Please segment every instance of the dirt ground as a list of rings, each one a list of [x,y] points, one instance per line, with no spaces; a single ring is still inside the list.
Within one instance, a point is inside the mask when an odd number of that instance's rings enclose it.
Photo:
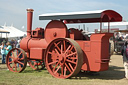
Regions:
[[[124,77],[124,69],[123,65],[122,56],[120,55],[113,55],[112,54],[111,59],[109,70],[102,72],[99,73],[99,75],[89,75],[85,73],[80,73],[75,77],[70,78],[72,79],[57,79],[51,76],[45,68],[45,70],[37,71],[32,70],[30,67],[28,67],[21,73],[14,73],[7,70],[6,64],[1,64],[1,55],[0,58],[0,85],[72,85],[70,84],[75,85],[126,85],[128,84],[128,80],[125,78]]]

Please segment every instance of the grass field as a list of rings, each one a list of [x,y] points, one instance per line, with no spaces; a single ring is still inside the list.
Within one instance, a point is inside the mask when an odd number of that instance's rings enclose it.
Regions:
[[[58,79],[51,76],[45,68],[45,70],[37,71],[32,70],[32,68],[28,67],[21,73],[15,73],[8,71],[5,64],[2,64],[0,63],[0,85],[128,85],[128,79],[127,81],[124,77],[124,70],[123,66],[122,57],[121,55],[113,55],[111,58],[110,67],[108,71],[100,72],[99,75],[89,75],[86,73],[80,73],[76,76],[78,77],[73,77],[70,79]],[[1,62],[1,56],[0,58],[0,62]]]

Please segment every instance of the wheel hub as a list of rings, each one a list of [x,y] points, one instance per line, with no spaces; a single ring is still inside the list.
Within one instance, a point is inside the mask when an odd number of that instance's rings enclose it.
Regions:
[[[14,61],[14,63],[17,63],[18,62],[18,58],[15,58]]]
[[[60,56],[61,65],[64,65],[66,58],[65,59],[65,54],[63,52]]]

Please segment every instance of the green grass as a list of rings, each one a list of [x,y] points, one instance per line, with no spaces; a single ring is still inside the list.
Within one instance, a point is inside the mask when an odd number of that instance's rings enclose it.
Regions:
[[[80,73],[75,77],[70,78],[72,79],[58,79],[51,76],[45,68],[45,70],[37,71],[32,70],[32,68],[28,67],[21,73],[14,73],[9,71],[5,68],[5,64],[4,66],[0,64],[0,85],[127,85],[128,83],[128,79],[127,81],[124,77],[124,70],[121,57],[120,55],[114,55],[113,54],[112,59],[110,63],[110,67],[108,71],[100,72],[100,75],[93,75],[91,76],[86,73]]]

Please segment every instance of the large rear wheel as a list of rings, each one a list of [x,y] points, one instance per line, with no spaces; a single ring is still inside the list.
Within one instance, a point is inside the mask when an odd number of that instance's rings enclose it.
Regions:
[[[53,40],[49,45],[46,51],[45,57],[45,61],[46,67],[50,74],[55,77],[58,78],[68,78],[74,76],[79,73],[79,72],[81,69],[81,67],[83,63],[83,53],[78,43],[75,41],[71,39],[67,38],[60,38]]]

